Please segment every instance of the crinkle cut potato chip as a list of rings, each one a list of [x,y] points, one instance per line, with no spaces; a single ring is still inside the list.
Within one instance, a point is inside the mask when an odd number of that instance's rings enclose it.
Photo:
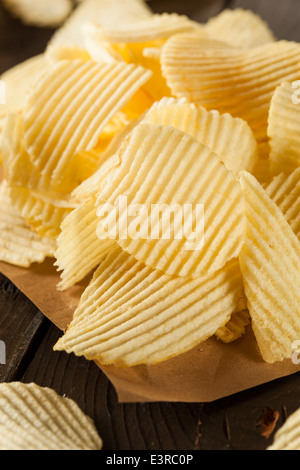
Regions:
[[[67,187],[71,192],[81,181],[75,180],[73,172],[66,173],[74,157],[76,170],[76,155],[81,151],[91,150],[95,147],[106,124],[111,120],[113,116],[125,106],[144,83],[150,78],[151,72],[139,67],[122,63],[116,63],[100,65],[92,61],[85,62],[77,61],[62,61],[49,72],[36,86],[34,92],[30,95],[25,109],[24,122],[25,131],[24,133],[25,145],[31,157],[32,162],[40,172],[51,180],[51,189],[58,191]]]
[[[26,223],[24,219],[17,211],[11,201],[9,194],[9,189],[5,181],[0,184],[0,260],[10,264],[25,268],[30,267],[32,263],[42,263],[48,257],[53,257],[56,247],[56,242],[45,237],[41,237],[32,230],[30,226]]]
[[[118,153],[123,142],[139,122],[141,122],[142,118],[139,119],[130,123],[121,131],[114,136],[110,142],[107,148],[102,154],[99,160],[99,168],[90,177],[83,181],[80,185],[76,187],[72,193],[72,197],[77,201],[81,202],[96,196],[102,184],[109,172],[120,164]]]
[[[1,121],[9,114],[19,112],[24,108],[27,94],[44,73],[45,73],[50,69],[43,53],[39,55],[31,58],[15,66],[4,73],[0,76],[0,80],[5,84],[5,99],[6,103],[0,105],[0,130],[2,126]]]
[[[258,15],[249,10],[237,9],[233,10],[225,9],[218,15],[210,19],[205,26],[205,29],[211,38],[228,43],[231,45],[245,49],[251,48],[270,43],[275,41],[274,35],[265,21]]]
[[[100,188],[108,173],[115,167],[119,165],[119,159],[117,153],[113,153],[110,155],[108,155],[107,160],[103,154],[103,161],[98,170],[94,173],[89,178],[85,180],[72,192],[72,196],[78,201],[81,202],[95,196],[98,192]]]
[[[300,168],[297,168],[293,173],[288,176],[284,173],[282,173],[274,178],[272,182],[264,188],[272,200],[277,204],[284,216],[298,238],[300,241]]]
[[[293,83],[284,82],[276,89],[272,99],[269,114],[269,118],[268,135],[270,139],[270,158],[277,172],[283,171],[287,173],[291,173],[295,169],[300,166],[300,101],[298,92],[299,88],[295,87]],[[298,81],[294,84],[300,84]]]
[[[120,165],[108,174],[97,196],[97,214],[99,221],[97,232],[99,238],[114,238],[122,248],[150,267],[161,270],[170,275],[197,277],[210,274],[221,268],[231,259],[237,257],[241,248],[244,225],[244,203],[239,183],[217,156],[190,136],[172,127],[146,124],[140,124],[133,131],[123,145],[119,153]],[[120,218],[119,211],[111,208],[120,206],[124,200],[129,208],[141,203],[148,211],[137,215],[131,214],[127,221],[125,211]],[[107,210],[112,218],[111,230],[106,230]],[[203,213],[204,208],[205,232],[203,241]],[[161,210],[163,225],[159,215]],[[172,225],[172,212],[175,220]],[[187,214],[188,208],[192,213]],[[157,209],[158,216],[154,216]],[[187,203],[189,207],[184,208]]]
[[[203,108],[198,107],[183,100],[176,100],[171,98],[162,100],[154,105],[144,117],[143,122],[166,125],[180,129],[193,136],[202,143],[208,146],[222,157],[224,155],[229,160],[233,155],[237,161],[236,154],[238,150],[244,161],[231,164],[236,168],[236,174],[246,166],[253,168],[257,160],[257,145],[252,133],[245,122],[239,119],[233,119],[230,115],[220,116],[218,112],[208,112]],[[63,279],[59,285],[60,289],[66,289],[83,278],[89,272],[97,265],[97,257],[96,240],[90,243],[92,235],[96,237],[96,231],[93,223],[92,214],[90,214],[90,225],[86,224],[86,229],[81,231],[82,236],[78,233],[79,219],[75,223],[72,218],[76,213],[80,214],[80,208],[73,215],[69,216],[63,225],[62,235],[58,239],[59,250],[57,254],[57,265],[62,271]],[[87,240],[86,248],[94,247],[95,251],[91,252],[93,264],[91,265],[87,261],[87,257],[81,258],[81,263],[85,264],[87,269],[83,269],[78,258],[85,250],[76,244],[79,236],[82,244]],[[100,185],[104,178],[104,172],[101,167],[97,176],[90,177],[90,183],[93,195],[99,190]],[[98,242],[98,248],[101,254],[106,248],[106,244],[102,247]],[[120,146],[122,138],[118,143],[117,147],[113,147],[111,154],[115,153],[116,148]],[[87,206],[91,205],[91,210],[96,211],[89,200]],[[88,182],[84,182],[81,187],[86,187]],[[71,269],[71,278],[69,278],[69,265]],[[68,251],[71,245],[75,251]],[[74,228],[70,237],[70,227]],[[89,235],[85,234],[89,229]],[[86,217],[81,216],[83,221]],[[64,255],[67,251],[68,256]]]
[[[63,221],[70,213],[74,208],[74,204],[70,202],[66,201],[45,198],[41,193],[31,191],[26,188],[15,186],[9,186],[9,195],[14,206],[34,231],[39,235],[43,237],[45,236],[56,241],[61,231],[61,225]]]
[[[3,0],[4,5],[10,10],[13,15],[22,20],[25,24],[42,27],[56,27],[62,24],[72,11],[73,5],[72,0],[29,0]]]
[[[123,130],[115,134],[111,141],[99,160],[99,169],[72,191],[72,196],[75,200],[80,202],[85,201],[91,197],[95,197],[101,188],[109,172],[120,165],[120,160],[118,154],[122,145],[135,127],[142,122],[145,115],[145,112],[139,119],[131,121]]]
[[[3,162],[4,177],[10,186],[18,186],[39,191],[43,191],[45,187],[50,187],[49,179],[43,178],[40,172],[35,168],[31,162],[30,157],[24,146],[24,125],[22,113],[17,113],[15,114],[10,114],[5,118],[1,135],[0,143]]]
[[[73,197],[77,200],[82,201],[97,194],[108,169],[118,166],[119,159],[116,155],[125,139],[138,123],[156,124],[176,128],[190,135],[219,155],[220,159],[225,163],[226,167],[237,176],[241,170],[251,171],[255,168],[258,160],[257,144],[252,132],[247,123],[240,119],[233,118],[229,115],[220,115],[217,110],[209,112],[205,109],[188,102],[184,99],[177,100],[173,98],[164,98],[158,102],[155,102],[147,112],[137,121],[132,122],[114,137],[106,150],[102,155],[99,170],[86,180],[73,191]]]
[[[59,395],[49,387],[41,387],[34,383],[9,382],[0,384],[0,450],[98,450],[102,449],[103,443],[91,418],[84,414],[74,400]]]
[[[144,117],[143,122],[174,127],[190,135],[219,156],[227,168],[237,176],[242,170],[253,171],[258,161],[258,156],[257,143],[250,128],[245,121],[235,118],[228,114],[222,115],[217,111],[208,111],[204,108],[191,103],[184,99],[177,100],[173,98],[164,98],[159,102],[154,104]]]
[[[8,192],[12,204],[18,212],[33,229],[42,237],[56,238],[61,231],[60,227],[62,222],[65,217],[77,205],[70,196],[63,195],[44,191],[42,186],[46,183],[49,188],[49,182],[47,178],[43,178],[39,171],[31,164],[30,157],[24,148],[23,130],[23,120],[21,114],[10,114],[5,120],[1,136],[1,151],[3,158],[3,170],[5,180],[8,184]]]
[[[300,450],[300,409],[298,409],[289,416],[285,422],[279,429],[276,433],[273,441],[272,445],[267,448],[268,451],[293,451]]]
[[[73,46],[85,49],[85,37],[83,31],[83,26],[90,22],[95,22],[104,27],[110,27],[143,20],[152,16],[151,10],[143,0],[84,0],[76,9],[62,27],[54,35],[50,42],[50,46]]]
[[[96,361],[100,364],[112,364],[124,367],[128,367],[140,364],[154,364],[190,350],[211,336],[230,319],[232,313],[236,308],[242,293],[242,282],[237,260],[230,261],[222,270],[204,278],[192,279],[167,276],[159,271],[153,270],[118,248],[106,257],[95,273],[90,285],[83,295],[79,306],[67,331],[54,347],[55,350],[65,350]]]
[[[300,242],[280,210],[253,176],[244,171],[239,179],[246,202],[246,211],[247,221],[243,247],[239,257],[250,316],[253,330],[263,358],[267,363],[271,363],[292,357],[292,343],[300,338]]]
[[[217,338],[224,343],[228,344],[233,342],[240,338],[244,335],[246,328],[250,323],[250,318],[248,310],[242,310],[244,311],[237,312],[233,314],[229,322],[225,326],[218,329],[216,333]]]
[[[123,134],[127,133],[127,129],[129,129],[132,122],[125,113],[119,111],[104,128],[97,143],[96,147],[92,150],[79,152],[77,156],[78,173],[81,174],[84,184],[91,176],[93,179],[97,170],[104,165],[107,158],[107,154],[112,150],[114,143],[120,140]],[[74,191],[76,191],[77,187]]]
[[[216,109],[222,113],[228,113],[235,117],[241,118],[247,121],[264,153],[268,138],[267,133],[269,108],[274,91],[283,81],[293,81],[298,79],[300,75],[300,44],[293,42],[281,41],[249,49],[245,51],[218,41],[205,39],[196,32],[172,36],[163,47],[161,58],[162,72],[174,96],[178,98],[185,98],[210,110]]]
[[[53,46],[49,45],[45,53],[45,57],[50,65],[54,65],[58,62],[65,60],[78,60],[87,61],[92,59],[92,58],[88,51],[84,49],[80,48],[76,46],[57,46],[53,45]]]
[[[114,240],[106,240],[102,242],[98,238],[96,233],[97,225],[95,202],[95,198],[90,198],[69,214],[64,220],[61,226],[61,233],[57,239],[57,249],[55,253],[56,261],[55,265],[61,273],[61,281],[58,285],[58,290],[65,290],[81,280],[95,268],[99,265],[101,261],[116,243]]]
[[[161,72],[161,66],[159,57],[150,57],[144,54],[144,50],[151,48],[161,49],[166,40],[173,35],[181,32],[197,30],[202,31],[205,38],[206,34],[200,24],[193,21],[182,15],[164,13],[160,15],[156,14],[149,18],[139,22],[118,25],[114,28],[104,28],[94,23],[87,25],[85,29],[87,49],[94,60],[99,61],[123,60],[128,63],[133,63],[144,67],[151,70],[153,74],[149,81],[145,84],[144,89],[155,101],[160,99],[164,96],[171,96],[171,93]]]
[[[98,37],[111,44],[125,43],[128,44],[133,43],[140,44],[169,38],[175,34],[196,30],[202,31],[202,26],[198,23],[189,19],[187,16],[175,14],[162,13],[164,14],[155,14],[150,17],[138,22],[130,23],[124,23],[113,28],[109,27],[104,28],[100,25],[94,24]]]

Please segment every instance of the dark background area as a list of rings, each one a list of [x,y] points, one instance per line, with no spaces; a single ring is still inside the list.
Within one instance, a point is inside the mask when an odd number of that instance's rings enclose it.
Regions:
[[[271,443],[276,429],[283,424],[289,414],[295,411],[300,405],[300,373],[264,385],[209,404],[163,403],[118,404],[114,389],[105,376],[94,363],[65,353],[53,352],[52,348],[61,334],[12,283],[0,274],[0,339],[6,343],[7,353],[7,365],[0,365],[0,382],[18,380],[25,382],[33,381],[42,386],[48,386],[74,399],[85,412],[93,418],[107,450],[177,450],[265,450]],[[269,24],[278,38],[300,41],[300,0],[236,0],[230,1],[208,0],[153,0],[148,3],[155,12],[177,12],[202,22],[226,8],[248,8],[261,15]],[[44,50],[54,30],[27,27],[11,17],[3,8],[0,1],[0,73],[12,66]],[[273,412],[277,412],[279,417],[273,434],[267,439],[262,434],[261,417],[266,416],[273,418]]]

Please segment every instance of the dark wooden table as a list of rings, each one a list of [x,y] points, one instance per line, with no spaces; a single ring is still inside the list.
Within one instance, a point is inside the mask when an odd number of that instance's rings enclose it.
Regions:
[[[0,365],[0,382],[20,380],[27,383],[33,381],[42,386],[48,386],[74,399],[85,412],[93,418],[103,439],[105,450],[227,450],[264,450],[272,441],[273,433],[268,439],[262,436],[261,418],[267,409],[279,412],[279,417],[275,430],[285,421],[286,417],[300,406],[300,373],[264,385],[209,404],[163,403],[118,404],[114,389],[105,376],[94,363],[65,353],[53,352],[53,346],[61,334],[25,296],[8,280],[0,273],[0,340],[5,341],[7,353],[7,365]],[[226,8],[245,7],[258,13],[268,22],[278,38],[300,41],[300,0],[287,0],[154,0],[150,2],[154,12],[173,11],[188,15],[195,20],[204,21]],[[44,50],[53,30],[26,27],[10,17],[0,5],[0,73],[17,63]]]

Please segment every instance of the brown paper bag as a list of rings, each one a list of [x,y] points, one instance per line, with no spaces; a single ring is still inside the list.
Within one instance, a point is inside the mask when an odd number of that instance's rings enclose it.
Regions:
[[[99,366],[115,386],[120,402],[172,401],[177,402],[210,402],[296,372],[300,370],[300,365],[296,366],[289,360],[271,365],[265,363],[261,357],[250,326],[243,338],[229,345],[224,344],[213,338],[203,343],[189,352],[154,366],[139,366],[131,368],[104,367]],[[56,286],[59,281],[59,275],[53,265],[53,260],[48,259],[41,265],[34,264],[30,269],[23,269],[4,263],[0,263],[0,270],[5,275],[61,330],[65,330],[70,322],[81,295],[88,283],[89,279],[63,293],[57,291]]]

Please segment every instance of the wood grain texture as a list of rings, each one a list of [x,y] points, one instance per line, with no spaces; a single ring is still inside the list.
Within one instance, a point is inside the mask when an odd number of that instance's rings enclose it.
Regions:
[[[25,368],[37,342],[39,342],[39,336],[43,335],[47,321],[40,311],[5,277],[0,274],[0,340],[4,341],[6,348],[6,365],[0,365],[0,381],[2,382],[11,380]]]
[[[61,333],[57,328],[49,323],[33,304],[16,289],[4,276],[0,276],[0,340],[5,341],[7,348],[7,366],[0,365],[0,381],[21,380],[28,383],[33,381],[42,386],[48,386],[74,399],[85,412],[93,418],[104,441],[104,448],[108,450],[138,450],[142,449],[159,450],[263,450],[271,443],[274,432],[268,440],[261,436],[261,429],[258,423],[266,407],[277,410],[280,415],[274,433],[285,419],[300,406],[300,373],[270,383],[209,404],[159,403],[119,404],[114,389],[105,376],[93,362],[64,353],[54,352],[53,347]],[[278,38],[300,41],[300,15],[299,0],[234,0],[230,1],[208,0],[153,0],[149,3],[155,12],[176,11],[199,21],[204,21],[224,8],[245,7],[259,13],[271,26]],[[8,15],[0,5],[0,73],[16,63],[42,51],[52,35],[52,31],[25,27]]]
[[[300,405],[300,373],[264,385],[209,404],[191,403],[153,403],[119,404],[113,387],[95,364],[65,353],[53,352],[53,346],[62,333],[52,325],[42,340],[26,370],[17,379],[27,383],[32,381],[43,386],[50,386],[58,392],[73,398],[88,415],[93,418],[104,441],[104,448],[108,450],[208,450],[264,450],[272,441],[273,433],[268,440],[261,436],[261,429],[258,423],[266,407],[279,411],[280,416],[274,432],[282,425],[287,416],[296,410]]]

